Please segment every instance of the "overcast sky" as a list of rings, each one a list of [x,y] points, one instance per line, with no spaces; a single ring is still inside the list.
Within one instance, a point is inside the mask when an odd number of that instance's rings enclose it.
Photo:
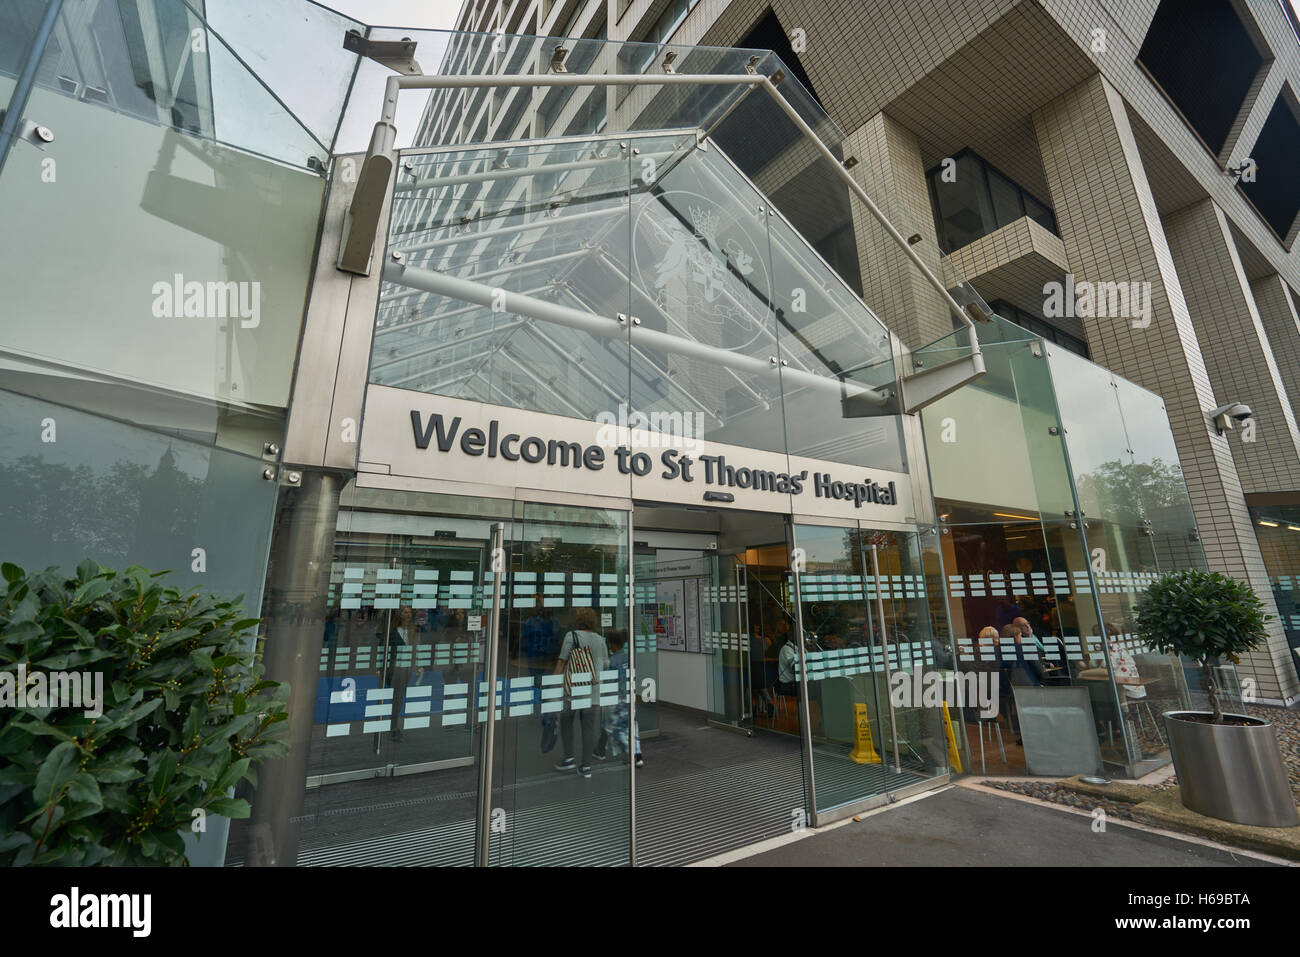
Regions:
[[[324,0],[324,5],[339,12],[371,25],[382,26],[404,26],[429,29],[452,29],[462,0]]]

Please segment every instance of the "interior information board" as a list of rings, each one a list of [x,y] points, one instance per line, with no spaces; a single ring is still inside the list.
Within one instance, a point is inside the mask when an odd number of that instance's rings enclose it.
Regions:
[[[654,627],[658,648],[662,650],[681,651],[685,650],[684,610],[685,592],[685,582],[681,579],[656,581],[657,620]]]

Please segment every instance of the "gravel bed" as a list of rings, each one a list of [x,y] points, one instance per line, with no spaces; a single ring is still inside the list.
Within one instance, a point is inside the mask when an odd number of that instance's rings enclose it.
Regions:
[[[1132,805],[1126,802],[1115,801],[1069,791],[1055,783],[1045,782],[1027,779],[1022,781],[1010,781],[990,782],[994,788],[1019,794],[1039,800],[1071,807],[1090,812],[1099,807],[1103,809],[1107,816],[1125,820],[1132,820]]]
[[[1279,747],[1286,767],[1293,792],[1300,803],[1300,709],[1288,709],[1272,706],[1248,705],[1247,710],[1250,715],[1268,720],[1274,725]]]

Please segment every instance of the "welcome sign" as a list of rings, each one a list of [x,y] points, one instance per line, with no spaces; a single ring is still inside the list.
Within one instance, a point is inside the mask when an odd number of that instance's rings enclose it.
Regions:
[[[440,479],[484,486],[486,494],[506,494],[506,490],[535,489],[675,503],[903,522],[913,519],[907,475],[652,432],[623,429],[617,444],[610,441],[611,429],[599,423],[372,385],[368,388],[360,457],[362,470],[386,467],[390,475]]]

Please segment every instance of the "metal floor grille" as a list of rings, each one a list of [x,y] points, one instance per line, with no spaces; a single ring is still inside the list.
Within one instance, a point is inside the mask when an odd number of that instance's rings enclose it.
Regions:
[[[791,832],[797,821],[796,813],[804,806],[804,788],[801,768],[796,755],[777,757],[675,777],[638,790],[638,865],[667,866],[688,864]],[[819,753],[816,766],[818,804],[824,809],[924,781],[924,776],[904,770],[901,774],[878,765],[859,765]]]
[[[638,865],[667,866],[686,864],[788,832],[794,820],[792,811],[803,806],[802,773],[797,752],[788,757],[776,757],[676,776],[638,788],[637,811]]]

